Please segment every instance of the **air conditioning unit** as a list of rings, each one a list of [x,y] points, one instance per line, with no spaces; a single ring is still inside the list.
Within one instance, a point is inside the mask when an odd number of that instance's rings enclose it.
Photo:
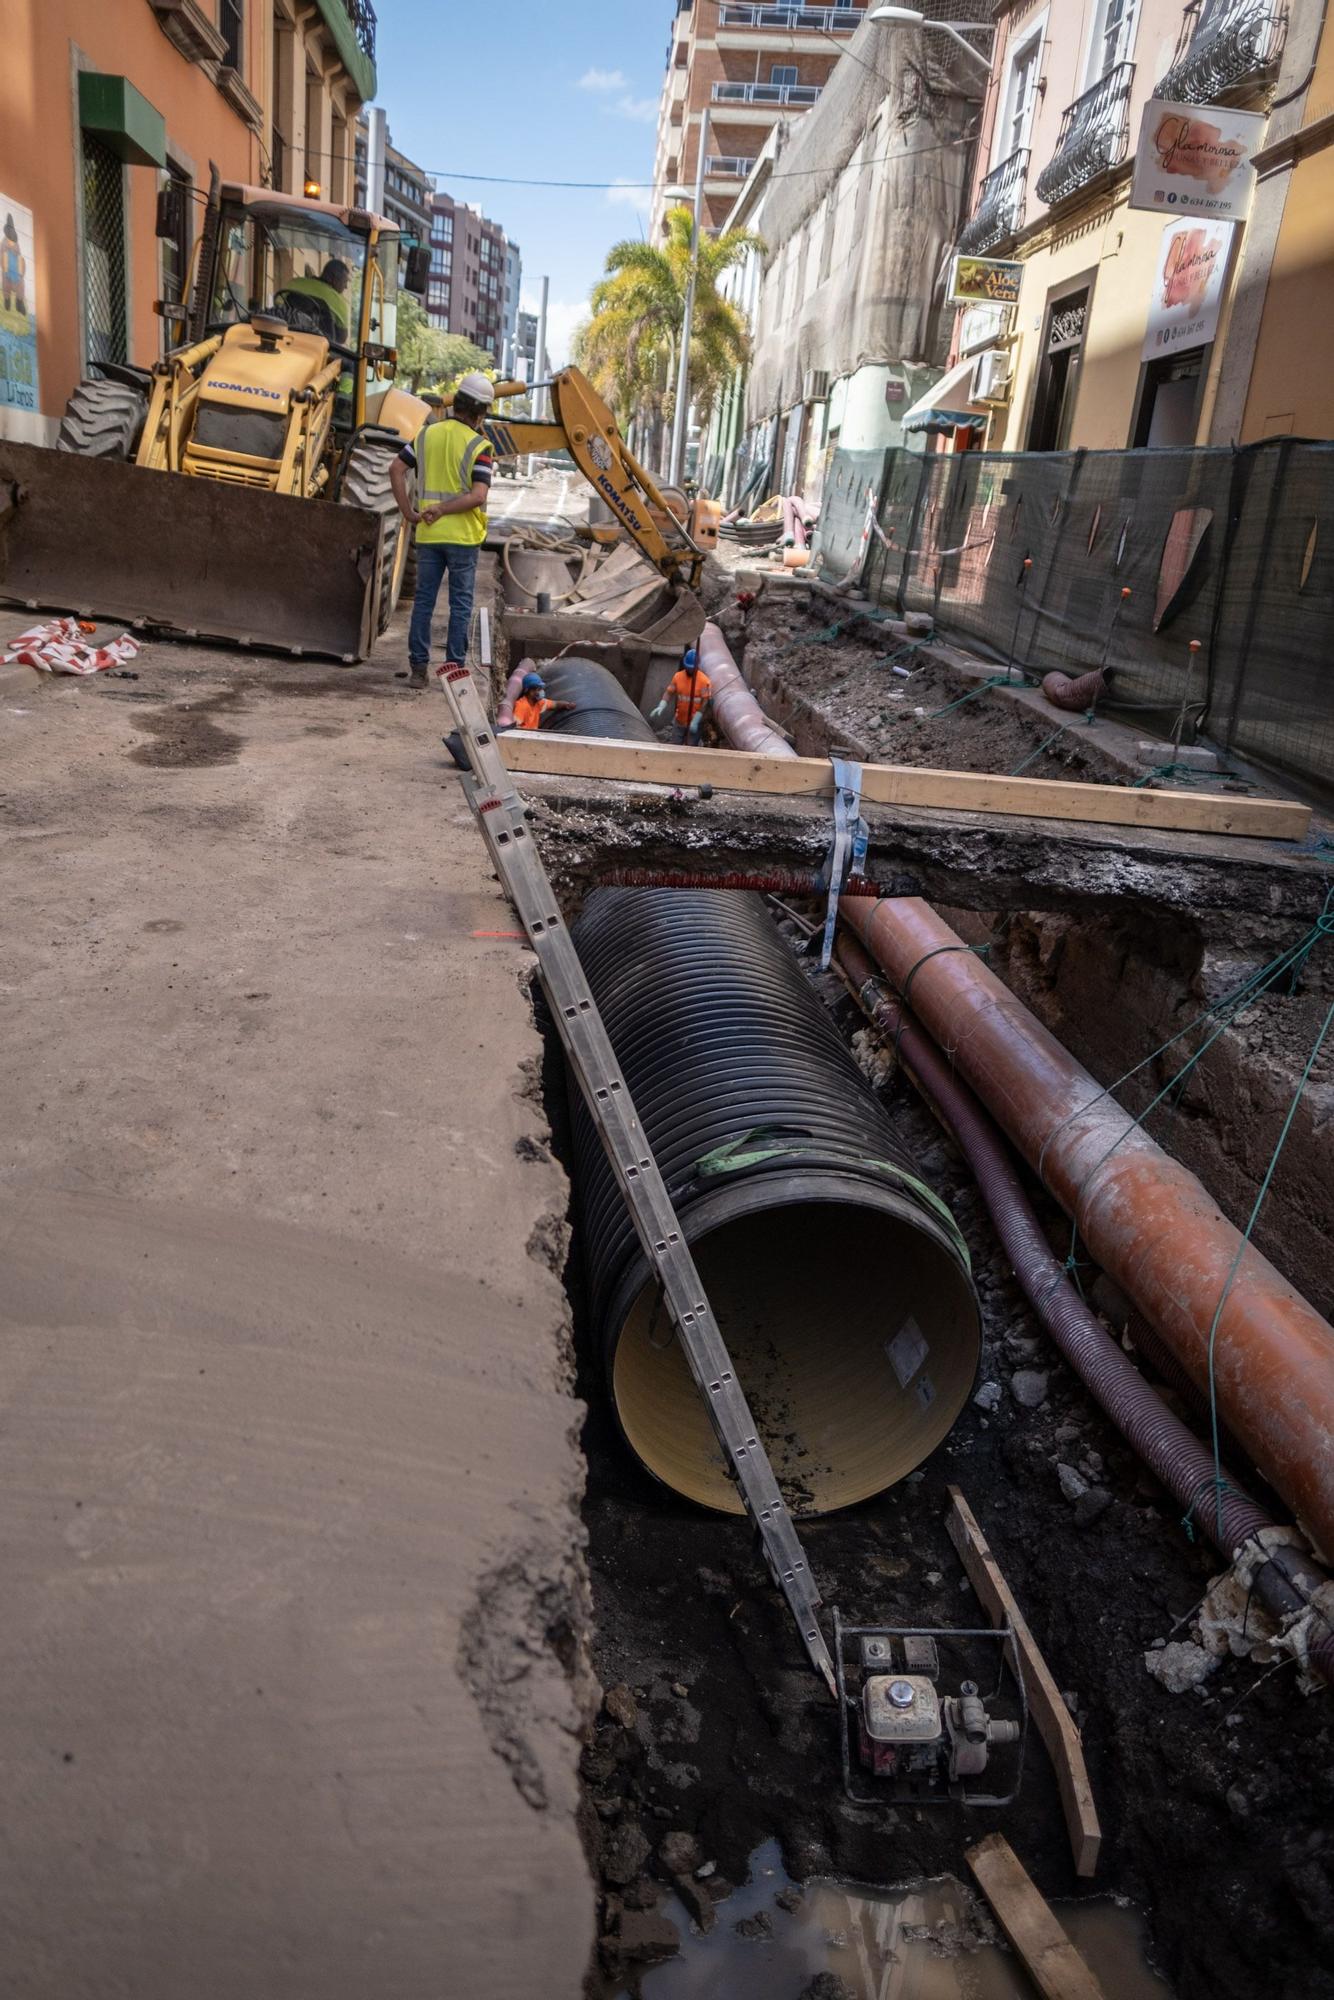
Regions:
[[[1003,403],[1009,401],[1012,375],[1012,358],[1006,350],[991,347],[979,355],[974,366],[971,387],[971,400],[979,402]]]
[[[830,384],[830,371],[816,370],[809,370],[804,377],[802,398],[803,402],[822,402],[828,400]]]

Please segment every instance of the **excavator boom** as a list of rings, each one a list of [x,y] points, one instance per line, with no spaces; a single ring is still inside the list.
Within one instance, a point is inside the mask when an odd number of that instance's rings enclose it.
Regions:
[[[678,518],[649,473],[630,452],[609,409],[579,368],[563,369],[550,385],[555,419],[546,421],[495,414],[484,421],[483,429],[497,454],[505,457],[567,449],[582,473],[660,574],[671,583],[696,591],[706,554]],[[507,380],[496,385],[496,402],[529,393],[527,384]]]

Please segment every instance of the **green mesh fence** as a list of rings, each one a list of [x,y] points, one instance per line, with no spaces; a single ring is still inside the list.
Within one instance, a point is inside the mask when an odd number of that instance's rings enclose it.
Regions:
[[[1108,667],[1112,700],[1149,717],[1175,718],[1185,703],[1214,741],[1323,792],[1334,792],[1334,445],[1279,439],[1239,449],[1048,453],[887,454],[875,533],[862,576],[870,596],[884,607],[931,612],[943,631],[983,657],[1014,661],[1034,674]]]

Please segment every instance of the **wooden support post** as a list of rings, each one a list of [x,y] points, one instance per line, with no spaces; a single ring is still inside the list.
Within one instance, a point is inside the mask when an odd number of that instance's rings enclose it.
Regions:
[[[1013,1948],[1018,1953],[1043,2000],[1108,2000],[1104,1989],[1075,1948],[1003,1835],[994,1833],[966,1851],[966,1859]]]
[[[950,1486],[951,1511],[945,1524],[974,1590],[996,1625],[1009,1621],[1021,1662],[1029,1707],[1055,1768],[1078,1876],[1091,1877],[1095,1871],[1102,1838],[1078,1731],[1055,1681],[960,1489]]]
[[[863,764],[861,790],[863,803],[980,812],[996,815],[1301,840],[1310,828],[1311,809],[1295,801],[1165,791],[1032,778]],[[832,766],[827,759],[765,756],[743,751],[640,744],[521,730],[499,738],[505,763],[511,771],[685,787],[704,785],[756,794],[833,796]]]

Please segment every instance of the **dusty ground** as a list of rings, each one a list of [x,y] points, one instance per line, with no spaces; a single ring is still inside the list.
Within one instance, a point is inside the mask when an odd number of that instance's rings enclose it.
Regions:
[[[396,684],[402,632],[355,671],[150,643],[129,680],[39,685],[0,669],[0,832],[8,897],[3,968],[0,1539],[0,1758],[7,1774],[0,1823],[0,1988],[17,1995],[403,2000],[577,1993],[593,1937],[592,1890],[575,1825],[577,1732],[588,1695],[577,1423],[559,1266],[566,1195],[531,1079],[541,1051],[526,989],[530,968],[440,745],[445,703]],[[5,613],[0,639],[32,621]]]

